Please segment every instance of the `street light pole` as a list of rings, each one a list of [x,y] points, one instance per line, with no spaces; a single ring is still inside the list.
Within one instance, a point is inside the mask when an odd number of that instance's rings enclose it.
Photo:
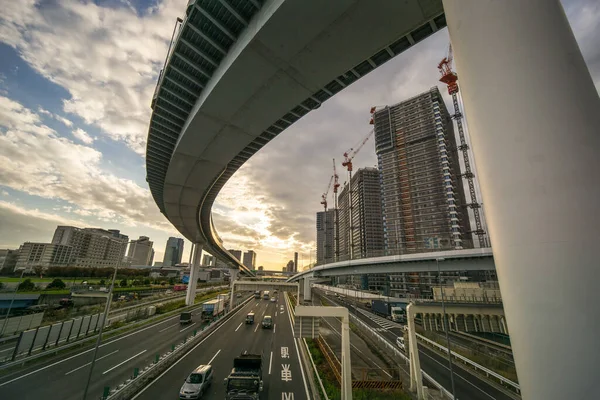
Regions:
[[[93,356],[83,396],[83,400],[86,400],[96,360],[97,355],[102,338],[103,329],[107,320],[110,308],[113,292],[119,264],[123,262],[121,258],[121,262],[116,263],[114,271],[110,288],[108,294],[106,302],[104,316],[101,322],[97,339],[93,354]],[[127,245],[132,242],[126,242],[125,245],[125,250],[127,249]]]
[[[443,258],[436,258],[436,262],[438,273],[438,280],[440,284],[442,304],[442,308],[444,321],[444,327],[447,346],[448,352],[448,356],[450,375],[452,394],[453,398],[455,398],[455,384],[454,379],[452,358],[450,345],[449,332],[449,322],[446,313],[444,294],[444,288],[441,282],[441,272],[439,262],[446,260]]]

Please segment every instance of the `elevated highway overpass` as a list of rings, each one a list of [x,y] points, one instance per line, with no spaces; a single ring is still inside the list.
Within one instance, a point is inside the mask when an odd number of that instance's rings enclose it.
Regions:
[[[152,112],[147,147],[147,178],[153,198],[163,214],[194,245],[192,282],[204,248],[246,275],[253,275],[225,250],[212,224],[211,207],[221,188],[243,163],[286,128],[344,88],[449,23],[455,58],[461,72],[462,92],[471,131],[484,202],[518,370],[525,371],[521,379],[523,396],[534,398],[582,398],[592,391],[593,373],[600,351],[595,345],[599,327],[583,331],[577,341],[577,357],[572,357],[573,347],[554,347],[564,339],[555,327],[555,314],[562,315],[565,326],[586,326],[590,316],[572,312],[568,304],[593,304],[597,271],[596,246],[600,216],[596,211],[600,186],[588,184],[597,180],[594,172],[600,168],[600,160],[592,149],[600,148],[596,127],[600,125],[600,100],[559,1],[533,0],[514,6],[511,2],[447,0],[436,0],[339,0],[327,2],[307,0],[191,0],[160,77],[152,102]],[[544,341],[531,333],[544,331]],[[591,320],[600,321],[598,308]],[[540,307],[553,312],[538,312]]]

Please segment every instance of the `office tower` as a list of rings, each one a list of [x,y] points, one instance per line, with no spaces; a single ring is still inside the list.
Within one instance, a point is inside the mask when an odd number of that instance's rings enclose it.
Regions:
[[[472,247],[472,240],[467,233],[470,228],[459,164],[452,121],[438,89],[434,88],[400,103],[380,109],[374,113],[375,145],[381,182],[385,247],[389,255],[433,250],[445,250]]]
[[[297,272],[298,270],[298,252],[295,252],[294,255],[294,267],[293,272]]]
[[[123,261],[127,247],[128,240],[128,236],[122,234],[117,230],[107,230],[96,228],[79,228],[71,226],[57,226],[52,240],[52,244],[68,246],[72,247],[72,259],[71,266],[86,267],[115,267],[122,266]]]
[[[360,258],[380,256],[384,255],[384,236],[380,186],[379,181],[379,171],[375,168],[360,168],[353,176],[350,185],[346,184],[341,190],[338,201],[338,206],[340,254],[341,259],[348,259],[350,254],[350,242],[353,246],[352,253],[354,258]],[[350,197],[352,197],[352,223],[350,224]],[[352,190],[352,196],[349,195]],[[349,239],[352,234],[352,240]]]
[[[184,239],[180,238],[173,237],[169,237],[166,244],[165,252],[163,260],[163,267],[171,267],[181,263],[183,252],[184,243]]]
[[[71,261],[73,249],[71,246],[48,243],[39,243],[25,242],[20,248],[16,263],[16,269],[24,269],[27,271],[32,271],[34,267],[55,267],[68,266]]]
[[[334,262],[334,210],[317,212],[316,217],[317,243],[316,256],[316,261],[318,265]]]
[[[249,250],[243,254],[243,265],[252,270],[256,269],[255,268],[256,262],[256,254],[253,250]]]
[[[237,260],[241,262],[242,260],[242,251],[240,250],[235,250],[231,249],[227,251],[234,256]]]
[[[129,263],[133,266],[142,266],[151,265],[152,260],[153,256],[153,243],[148,237],[144,236],[140,236],[139,239],[131,241],[127,255]]]
[[[216,262],[216,257],[208,254],[204,254],[203,257],[202,265],[205,266],[215,266]]]
[[[293,272],[294,270],[294,262],[293,260],[289,260],[285,268],[285,271],[288,272]]]

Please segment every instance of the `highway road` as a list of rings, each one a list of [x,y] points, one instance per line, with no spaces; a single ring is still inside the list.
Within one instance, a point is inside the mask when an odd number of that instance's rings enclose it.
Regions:
[[[193,323],[186,326],[179,326],[179,314],[157,323],[151,324],[117,338],[105,341],[100,347],[91,382],[88,398],[95,399],[102,395],[104,386],[115,387],[133,374],[134,368],[142,368],[154,361],[156,354],[163,354],[170,350],[172,345],[180,342],[195,329],[199,329],[203,326],[199,319],[200,306],[193,310]],[[42,398],[52,400],[81,400],[89,372],[93,349],[89,349],[73,355],[66,356],[62,359],[36,365],[13,374],[0,378],[0,399],[27,399]],[[236,298],[236,302],[241,302],[245,298]]]
[[[462,368],[459,364],[453,363],[454,367],[456,394],[457,399],[490,400],[512,400],[513,398],[477,376]],[[332,302],[347,306],[352,314],[357,316],[361,320],[387,339],[392,343],[395,343],[396,338],[403,334],[400,325],[378,316],[360,307],[356,311],[356,306],[346,302],[342,302],[332,296],[324,296]],[[447,359],[419,344],[420,363],[423,370],[448,390],[451,391],[451,384],[448,363]],[[324,295],[322,291],[319,295]]]
[[[263,355],[263,371],[264,389],[261,399],[281,399],[310,400],[306,380],[301,362],[296,340],[294,339],[288,307],[284,299],[283,291],[279,293],[276,304],[266,300],[252,300],[237,314],[227,321],[217,330],[203,341],[155,380],[133,399],[139,400],[176,399],[180,388],[188,374],[199,365],[210,363],[214,370],[214,382],[203,399],[223,399],[225,395],[223,381],[231,371],[233,358],[246,351]],[[264,315],[272,315],[274,322],[273,330],[262,329],[261,324]],[[248,325],[244,323],[247,312],[254,312],[256,316],[254,325]]]

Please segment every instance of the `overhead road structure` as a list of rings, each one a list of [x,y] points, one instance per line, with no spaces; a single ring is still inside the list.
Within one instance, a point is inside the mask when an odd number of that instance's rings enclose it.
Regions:
[[[224,249],[212,223],[211,208],[219,192],[231,176],[254,154],[289,126],[349,85],[446,25],[441,0],[411,0],[400,2],[381,0],[340,0],[328,3],[326,9],[320,0],[189,0],[186,16],[174,38],[152,100],[152,111],[146,152],[147,180],[153,197],[160,210],[182,235],[246,274],[254,274]]]
[[[495,271],[494,259],[491,248],[480,248],[478,249],[467,249],[389,256],[357,259],[326,264],[298,273],[287,280],[291,282],[306,278],[311,278],[367,274],[383,274],[417,272],[437,271],[437,260],[443,258],[444,262],[439,264],[441,271]]]

